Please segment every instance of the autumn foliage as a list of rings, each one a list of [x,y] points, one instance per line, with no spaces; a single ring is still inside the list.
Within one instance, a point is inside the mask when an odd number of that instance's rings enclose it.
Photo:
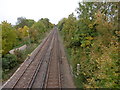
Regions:
[[[65,18],[61,20],[58,24],[61,34],[63,38],[66,49],[67,49],[69,61],[71,64],[72,68],[75,78],[75,82],[78,88],[120,88],[119,85],[119,59],[118,51],[119,45],[118,41],[119,37],[118,20],[118,3],[108,3],[104,2],[99,3],[93,2],[85,2],[83,3],[79,3],[79,7],[77,9],[78,17],[76,17],[72,14],[67,17],[69,18]],[[77,64],[81,64],[79,70],[77,70]]]

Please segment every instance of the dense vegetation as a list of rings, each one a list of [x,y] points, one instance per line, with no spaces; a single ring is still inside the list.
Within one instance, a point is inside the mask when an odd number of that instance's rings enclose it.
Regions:
[[[8,79],[11,74],[11,72],[12,72],[16,71],[14,69],[18,67],[25,59],[28,55],[29,54],[39,45],[42,39],[45,35],[45,33],[49,31],[52,27],[53,29],[53,24],[49,22],[49,19],[45,18],[43,18],[36,22],[34,20],[23,18],[25,17],[19,17],[17,20],[17,22],[15,26],[13,26],[9,23],[7,21],[3,21],[0,25],[2,30],[0,30],[0,35],[2,32],[2,42],[1,40],[2,44],[2,50],[0,50],[0,53],[2,53],[2,66],[3,74],[2,72],[3,80],[4,80]],[[17,48],[25,44],[26,44],[27,46],[26,50],[22,51],[16,50],[14,55],[10,54],[9,55],[9,51],[15,48]]]
[[[118,28],[118,23],[119,25],[118,18],[118,3],[105,3],[107,2],[101,3],[89,2],[85,2],[83,3],[79,3],[79,7],[77,9],[78,17],[75,17],[74,14],[70,14],[68,18],[63,18],[60,22],[59,20],[58,26],[64,41],[65,46],[68,53],[69,61],[72,66],[72,68],[75,78],[75,82],[78,88],[120,88],[119,83],[119,78],[120,80],[119,73],[119,64],[120,64],[118,60],[120,59],[118,56],[118,49],[119,45],[118,41],[120,36],[120,32]],[[79,70],[77,70],[77,64],[81,64]]]

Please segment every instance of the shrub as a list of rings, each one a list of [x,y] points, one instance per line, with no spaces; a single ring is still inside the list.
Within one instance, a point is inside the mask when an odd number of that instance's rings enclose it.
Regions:
[[[2,66],[3,70],[9,70],[16,66],[18,64],[17,57],[16,56],[11,54],[9,54],[5,55],[5,56],[2,60]]]
[[[18,62],[18,63],[22,63],[24,60],[25,51],[17,50],[15,50],[15,54],[17,58]]]

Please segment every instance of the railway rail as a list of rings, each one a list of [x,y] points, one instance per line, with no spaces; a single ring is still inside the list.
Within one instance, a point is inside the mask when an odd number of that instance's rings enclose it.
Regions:
[[[11,90],[13,90],[17,88],[24,88],[28,89],[35,88],[63,88],[62,83],[64,82],[63,73],[62,68],[61,70],[62,64],[62,53],[61,55],[62,51],[61,50],[59,37],[57,28],[54,28],[50,33],[43,41],[38,47],[38,48],[35,49],[30,57],[31,58],[27,58],[10,79],[4,84],[2,88],[3,90],[7,88],[11,88]]]

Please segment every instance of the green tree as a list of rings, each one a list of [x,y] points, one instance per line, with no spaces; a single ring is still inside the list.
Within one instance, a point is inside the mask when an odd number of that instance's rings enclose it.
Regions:
[[[15,27],[18,28],[23,28],[24,26],[28,26],[29,28],[33,26],[32,25],[36,22],[35,21],[31,19],[27,19],[24,17],[19,17],[18,19],[17,17],[17,22]]]
[[[45,25],[40,21],[36,22],[32,27],[33,29],[38,31],[40,33],[38,34],[43,34],[45,31]]]
[[[77,8],[78,18],[75,20],[73,16],[74,15],[71,15],[66,19],[61,20],[58,24],[59,29],[62,31],[62,34],[64,38],[64,41],[67,47],[70,57],[70,61],[73,68],[73,72],[76,77],[77,75],[77,86],[79,87],[92,88],[119,88],[118,82],[119,83],[118,78],[119,80],[118,74],[119,76],[118,69],[119,67],[117,63],[118,63],[118,45],[119,45],[117,41],[119,37],[118,24],[118,3],[114,3],[100,2],[102,3],[94,2],[85,2],[83,3],[79,3],[79,7]],[[80,67],[79,76],[77,70],[77,66],[78,62],[80,65]]]
[[[8,51],[12,49],[16,44],[16,39],[17,37],[14,29],[11,24],[6,22],[7,21],[3,21],[2,24],[2,53],[3,55],[7,53],[8,53]]]
[[[2,25],[0,23],[0,58],[2,54]]]
[[[62,30],[67,19],[68,18],[63,18],[63,19],[59,21],[57,25],[61,32],[61,30]]]

